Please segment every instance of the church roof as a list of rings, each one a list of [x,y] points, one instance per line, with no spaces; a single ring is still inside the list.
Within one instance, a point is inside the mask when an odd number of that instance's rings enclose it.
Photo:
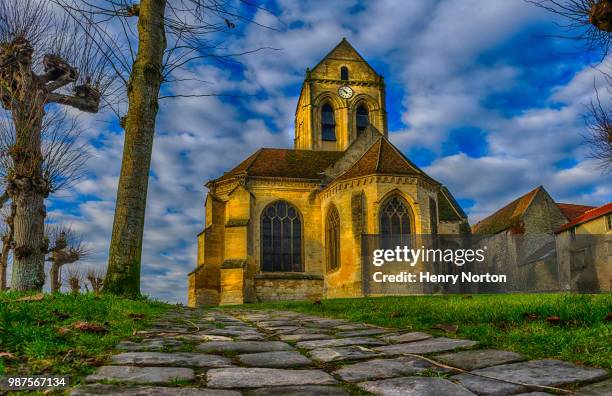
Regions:
[[[383,136],[380,136],[348,170],[335,179],[339,181],[357,177],[375,174],[412,175],[420,175],[433,180],[428,176],[409,160]]]
[[[444,221],[462,221],[468,218],[467,216],[461,207],[450,192],[445,186],[442,186],[440,190],[437,195],[438,199],[438,214],[439,220]]]
[[[356,61],[361,62],[367,66],[374,74],[378,75],[374,69],[359,53],[348,41],[345,37],[337,45],[312,68],[313,73],[325,60],[330,59],[346,61]]]
[[[472,232],[475,234],[496,234],[518,224],[521,220],[525,212],[530,205],[536,195],[541,192],[546,190],[541,186],[523,195],[502,208],[491,215],[472,226]]]
[[[323,178],[322,172],[328,167],[341,157],[343,153],[338,151],[322,151],[263,148],[254,153],[237,166],[214,181],[223,181],[239,175],[266,177],[277,177],[310,179],[314,180]]]

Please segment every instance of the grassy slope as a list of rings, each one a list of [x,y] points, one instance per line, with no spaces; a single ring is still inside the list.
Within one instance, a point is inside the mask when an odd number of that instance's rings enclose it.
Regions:
[[[60,294],[48,295],[41,301],[17,302],[18,294],[0,292],[0,352],[11,352],[16,358],[0,358],[0,374],[70,374],[73,379],[92,372],[95,365],[104,362],[110,351],[117,342],[132,335],[134,331],[143,328],[147,322],[163,313],[170,306],[160,303],[143,300],[134,301],[112,296],[97,297],[91,294],[74,296]],[[73,330],[63,335],[57,330],[62,327],[69,327],[76,321],[82,321],[104,325],[109,331],[104,334],[88,333],[77,330]]]
[[[612,310],[612,295],[575,295],[541,294],[536,295],[476,295],[467,299],[460,296],[414,296],[326,300],[320,305],[315,305],[310,302],[290,302],[248,305],[249,308],[289,309],[358,321],[384,326],[409,328],[415,330],[424,330],[439,335],[449,335],[437,330],[431,330],[431,326],[439,323],[454,324],[460,326],[456,336],[481,341],[481,347],[491,347],[516,351],[532,358],[550,357],[612,369],[612,322],[603,320]],[[553,325],[544,320],[552,315],[560,316],[562,324]],[[536,314],[538,319],[530,319],[524,314]]]

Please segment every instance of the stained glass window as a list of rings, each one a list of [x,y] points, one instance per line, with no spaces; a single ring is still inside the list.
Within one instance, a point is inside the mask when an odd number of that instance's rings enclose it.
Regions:
[[[332,205],[329,210],[327,215],[325,232],[326,244],[326,255],[327,267],[329,271],[337,269],[340,264],[340,220],[338,212],[335,206]]]
[[[262,270],[268,272],[303,272],[301,246],[302,248],[302,238],[301,221],[298,210],[286,201],[279,200],[267,206],[262,213],[261,224]]]

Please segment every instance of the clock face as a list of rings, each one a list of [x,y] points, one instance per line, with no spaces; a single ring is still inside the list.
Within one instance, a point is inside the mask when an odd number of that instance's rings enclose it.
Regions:
[[[341,86],[338,90],[338,95],[343,98],[347,99],[352,97],[353,95],[353,91],[351,87],[344,85],[346,86]]]

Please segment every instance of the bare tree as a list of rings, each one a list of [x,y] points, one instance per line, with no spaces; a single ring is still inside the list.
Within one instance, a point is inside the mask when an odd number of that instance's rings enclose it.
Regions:
[[[558,36],[562,38],[573,40],[580,49],[588,51],[601,52],[603,59],[609,52],[612,41],[612,0],[526,0],[529,2],[547,10],[564,18],[566,22],[561,25],[562,33]]]
[[[68,285],[70,290],[73,294],[79,294],[80,290],[81,290],[83,278],[82,274],[80,270],[77,266],[72,265],[67,268],[65,279]]]
[[[160,99],[189,96],[214,96],[214,94],[198,92],[172,93],[168,90],[160,96],[162,84],[186,80],[176,78],[176,72],[198,63],[213,60],[228,65],[235,56],[264,49],[259,48],[241,53],[227,53],[223,45],[223,40],[238,23],[246,22],[257,23],[242,15],[243,11],[229,2],[218,0],[142,0],[138,3],[126,0],[54,0],[77,20],[84,24],[96,27],[97,42],[127,86],[128,113],[120,119],[125,132],[125,140],[109,257],[109,263],[103,291],[128,296],[140,295],[140,268],[146,200],[156,116]],[[106,38],[112,28],[125,32],[124,46]],[[237,2],[240,7],[258,8],[247,1]]]
[[[51,262],[50,277],[50,287],[52,292],[58,292],[61,287],[61,268],[67,264],[73,264],[87,256],[89,252],[85,245],[83,244],[80,236],[74,232],[70,227],[61,226],[53,226],[49,227],[48,236],[49,244],[47,261]]]
[[[0,200],[3,204],[10,199],[15,208],[13,219],[13,260],[12,289],[20,291],[41,290],[44,283],[44,221],[46,214],[44,200],[55,188],[49,183],[55,176],[44,166],[47,155],[47,166],[53,167],[54,159],[44,152],[43,142],[47,110],[63,105],[87,112],[95,113],[99,110],[102,97],[112,85],[114,76],[106,72],[107,61],[96,49],[87,31],[67,17],[61,18],[47,0],[0,1],[0,102],[12,126],[13,135],[5,142],[7,150],[3,152],[2,160],[11,163],[4,176],[5,190]]]
[[[596,89],[596,96],[587,107],[587,112],[585,116],[587,131],[584,137],[586,143],[591,149],[591,157],[598,161],[603,172],[612,171],[612,101],[610,97],[602,103],[602,102]],[[610,91],[610,86],[607,90]]]
[[[96,267],[88,268],[86,275],[87,280],[88,280],[93,292],[97,295],[102,289],[103,283],[105,275],[104,271]]]

